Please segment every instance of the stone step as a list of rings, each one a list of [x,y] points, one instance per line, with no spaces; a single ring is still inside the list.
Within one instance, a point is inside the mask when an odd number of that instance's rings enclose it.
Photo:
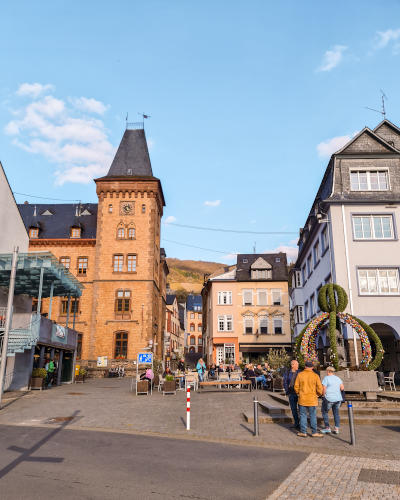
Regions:
[[[357,415],[365,417],[366,416],[395,416],[400,418],[400,408],[374,407],[353,407],[353,412],[355,416]],[[291,415],[291,408],[284,405],[274,404],[267,402],[260,401],[259,404],[263,411],[270,415]],[[347,405],[343,404],[339,411],[339,416],[347,416],[348,412]],[[317,416],[321,415],[321,409],[320,406],[317,410]]]
[[[392,416],[371,416],[365,417],[355,416],[354,421],[355,425],[391,425],[400,426],[400,418],[396,418]],[[285,415],[270,415],[266,413],[259,412],[258,423],[292,424],[294,423],[292,417]],[[254,416],[253,412],[243,412],[244,417],[248,423],[254,423]],[[348,425],[349,421],[347,417],[341,417],[341,425]],[[324,423],[322,417],[317,416],[317,422],[321,427]],[[333,426],[333,417],[330,416],[330,421]]]
[[[393,395],[386,395],[378,394],[378,401],[352,401],[353,408],[389,408],[393,409],[397,408],[400,409],[400,396],[395,395],[393,391]],[[283,395],[279,395],[272,393],[268,393],[268,396],[274,400],[279,407],[279,404],[290,407],[288,397]],[[322,403],[322,399],[318,399],[318,406],[320,407]],[[347,408],[347,403],[344,403],[346,406]]]

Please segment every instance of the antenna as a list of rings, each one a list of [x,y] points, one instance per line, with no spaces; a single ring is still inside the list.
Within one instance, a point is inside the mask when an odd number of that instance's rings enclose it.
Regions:
[[[254,242],[253,250],[253,254],[256,254],[256,246],[257,242],[258,242],[261,240]]]
[[[380,90],[382,94],[382,111],[376,110],[372,108],[366,107],[364,108],[380,113],[381,115],[382,113],[384,120],[386,115],[385,106],[385,100],[389,100],[388,99],[382,90]]]

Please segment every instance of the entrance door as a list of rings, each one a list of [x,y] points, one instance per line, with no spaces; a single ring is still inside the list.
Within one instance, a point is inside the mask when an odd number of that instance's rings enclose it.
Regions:
[[[217,362],[217,365],[224,363],[224,348],[222,347],[217,347],[217,354],[216,358]]]

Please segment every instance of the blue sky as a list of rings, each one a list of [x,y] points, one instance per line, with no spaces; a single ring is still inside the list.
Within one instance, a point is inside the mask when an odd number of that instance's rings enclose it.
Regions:
[[[2,74],[0,85],[0,158],[14,191],[44,197],[93,202],[97,200],[92,179],[107,171],[124,131],[127,111],[131,122],[143,111],[151,116],[145,126],[154,174],[161,179],[166,199],[164,219],[185,225],[258,232],[281,231],[294,234],[260,235],[214,232],[162,225],[163,244],[169,257],[232,263],[236,252],[251,253],[256,240],[258,252],[281,249],[295,256],[298,229],[304,224],[330,155],[365,126],[375,127],[382,117],[364,106],[380,109],[380,88],[387,94],[387,118],[399,126],[400,99],[397,88],[400,75],[400,1],[362,1],[342,2],[185,0],[42,1],[7,0],[0,5],[2,24],[0,35]],[[39,199],[16,195],[17,202],[41,203]],[[178,245],[169,241],[215,250],[219,253]]]

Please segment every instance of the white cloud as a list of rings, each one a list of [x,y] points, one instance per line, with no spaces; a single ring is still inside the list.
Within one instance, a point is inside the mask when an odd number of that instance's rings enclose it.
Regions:
[[[94,113],[102,115],[108,109],[103,103],[92,98],[89,99],[84,97],[79,98],[70,98],[70,102],[78,109],[84,112]]]
[[[165,220],[164,222],[163,220],[164,224],[166,224],[173,223],[173,222],[177,220],[178,219],[172,216],[168,216]]]
[[[345,46],[336,45],[332,50],[325,52],[324,58],[320,66],[316,70],[316,72],[329,71],[338,65],[342,59],[343,52],[348,48]]]
[[[155,144],[155,141],[149,138],[147,140],[147,145],[149,150],[153,148]]]
[[[298,253],[298,247],[281,245],[276,248],[272,250],[266,250],[260,253],[277,253],[282,252],[287,254],[288,261],[293,261],[297,259]]]
[[[204,204],[206,206],[210,206],[214,207],[219,206],[219,205],[221,201],[222,200],[218,200],[214,201],[205,201]]]
[[[6,134],[14,136],[13,143],[28,152],[44,156],[48,161],[57,165],[55,173],[56,178],[55,183],[60,185],[66,182],[89,183],[94,178],[106,174],[115,154],[115,149],[108,140],[104,124],[101,120],[85,115],[74,116],[76,112],[74,107],[68,107],[64,101],[51,96],[46,96],[39,100],[33,101],[21,110],[21,119],[9,122],[5,128]],[[87,99],[90,103],[99,101]],[[96,113],[93,106],[91,111]]]
[[[395,41],[400,38],[400,29],[394,30],[390,29],[384,32],[377,32],[378,38],[378,40],[376,46],[378,49],[386,47],[391,40]]]
[[[360,132],[356,131],[351,135],[340,136],[329,139],[318,144],[316,148],[319,157],[322,158],[330,157],[334,153],[339,150],[344,146],[354,137]]]
[[[29,83],[25,83],[21,85],[20,86],[16,92],[16,94],[23,96],[27,95],[35,98],[39,96],[39,95],[47,90],[54,90],[54,87],[50,84],[43,85],[38,83],[28,84]]]
[[[236,261],[238,253],[229,253],[231,254],[224,255],[222,258],[222,260],[234,260]]]
[[[253,223],[252,224],[256,222],[257,221],[253,220],[249,222]]]
[[[294,239],[289,242],[290,245],[297,245],[299,240],[298,236],[297,238]]]

